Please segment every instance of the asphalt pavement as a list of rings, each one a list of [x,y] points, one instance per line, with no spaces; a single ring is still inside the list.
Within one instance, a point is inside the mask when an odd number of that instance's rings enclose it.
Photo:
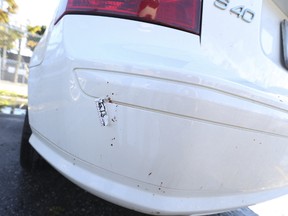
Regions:
[[[21,132],[24,116],[9,115],[0,113],[0,183],[1,187],[0,192],[0,216],[36,216],[40,215],[47,216],[75,216],[81,215],[122,216],[144,216],[145,214],[126,209],[105,201],[83,190],[69,181],[48,165],[45,166],[41,169],[28,172],[21,169],[19,162],[19,153]],[[243,208],[233,211],[220,214],[216,214],[213,216],[256,216],[257,214],[248,208]]]

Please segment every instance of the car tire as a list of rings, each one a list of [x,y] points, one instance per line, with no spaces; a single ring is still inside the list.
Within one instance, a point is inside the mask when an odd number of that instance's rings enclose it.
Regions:
[[[44,159],[41,157],[31,145],[29,141],[30,136],[32,135],[32,131],[29,123],[28,110],[26,110],[26,114],[24,119],[24,123],[23,125],[21,141],[20,152],[20,164],[22,168],[28,171],[31,171],[36,168],[39,168],[41,164],[43,164]]]

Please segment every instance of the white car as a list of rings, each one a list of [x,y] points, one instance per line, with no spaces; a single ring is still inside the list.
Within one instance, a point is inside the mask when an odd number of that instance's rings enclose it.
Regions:
[[[62,0],[53,21],[36,49],[30,65],[29,90],[29,124],[26,117],[21,150],[21,165],[29,170],[38,164],[37,152],[61,173],[79,186],[96,195],[116,204],[145,213],[167,215],[207,214],[221,212],[258,203],[288,193],[288,106],[287,35],[288,3],[284,0],[110,0]]]

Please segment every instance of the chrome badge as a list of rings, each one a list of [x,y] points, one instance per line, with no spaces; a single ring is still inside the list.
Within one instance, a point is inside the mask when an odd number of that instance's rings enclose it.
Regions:
[[[248,7],[242,5],[238,6],[235,6],[231,7],[230,4],[230,0],[215,0],[213,5],[222,10],[224,10],[229,9],[230,13],[230,14],[234,14],[238,17],[236,18],[240,18],[244,21],[248,23],[250,23],[254,20],[255,16],[255,12],[249,8],[246,8]]]

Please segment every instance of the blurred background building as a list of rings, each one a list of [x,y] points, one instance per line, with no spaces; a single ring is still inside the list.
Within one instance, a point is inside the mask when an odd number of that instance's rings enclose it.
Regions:
[[[17,13],[18,6],[15,0],[0,0],[0,80],[2,80],[17,83],[27,83],[29,72],[28,66],[34,49],[37,44],[40,40],[45,31],[46,26],[31,26],[29,20],[19,20],[13,18]]]

